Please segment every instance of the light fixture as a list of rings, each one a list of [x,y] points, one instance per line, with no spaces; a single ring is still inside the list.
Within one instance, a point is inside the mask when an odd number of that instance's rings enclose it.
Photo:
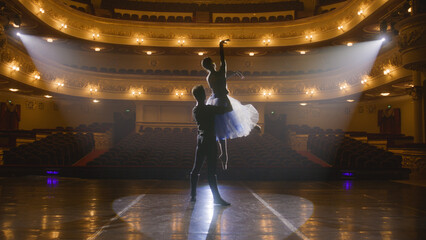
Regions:
[[[63,23],[62,23],[60,28],[59,29],[59,30],[66,29],[67,29],[67,25]]]
[[[204,52],[198,52],[199,57],[200,56],[203,56],[204,54]]]
[[[256,54],[253,52],[249,52],[249,56],[254,56]]]
[[[144,41],[144,39],[142,38],[137,38],[136,41],[140,46]]]
[[[302,102],[304,103],[298,103],[302,106],[306,106],[308,104],[306,103]]]
[[[20,67],[16,65],[13,65],[12,68],[12,70],[18,72],[16,71],[20,71]]]
[[[412,7],[410,7],[406,10],[410,13],[412,12]]]
[[[185,41],[186,40],[180,39],[177,41],[178,45],[180,45],[182,47],[184,45]]]
[[[41,9],[40,7],[39,12],[43,14],[44,12],[45,14],[45,11],[42,7]]]
[[[22,33],[18,32],[15,34],[20,37],[22,35],[20,34]]]
[[[183,91],[176,91],[175,94],[179,99],[184,95]]]
[[[384,75],[388,75],[389,74],[391,70],[389,69],[385,69],[383,72]]]
[[[361,9],[356,13],[359,15],[365,17],[364,14],[363,9]]]
[[[264,39],[263,42],[264,45],[267,46],[271,43],[271,39]]]
[[[100,101],[96,99],[93,99],[94,104],[95,103],[98,103]]]
[[[346,45],[350,47],[354,45],[353,44],[352,42],[348,42]]]
[[[315,94],[315,90],[313,89],[308,89],[305,93],[306,95],[310,95],[311,96]]]
[[[388,92],[383,92],[379,94],[382,96],[388,96],[391,94]]]
[[[65,86],[64,85],[64,83],[57,82],[56,84],[58,88],[61,87]]]
[[[146,51],[147,56],[148,55],[152,55],[152,51]]]
[[[305,55],[306,53],[306,51],[302,51],[304,50],[298,52],[302,55]]]
[[[50,95],[44,95],[45,98],[52,98],[52,96]]]
[[[47,38],[46,41],[50,43],[52,43],[54,40],[51,38]]]
[[[346,90],[348,87],[349,86],[345,83],[340,85],[340,90]]]
[[[20,90],[15,88],[10,88],[9,90],[13,92],[18,92]]]
[[[305,38],[307,40],[312,41],[313,37],[313,35],[306,35]]]
[[[368,84],[369,79],[367,78],[369,77],[365,77],[361,80],[361,84],[366,85],[364,84]]]
[[[267,98],[267,99],[272,96],[272,92],[267,90],[264,90],[263,93],[263,97]]]
[[[354,99],[347,99],[346,101],[351,103],[355,101]]]
[[[342,30],[340,31],[344,32],[343,26],[341,24],[339,27],[338,25],[338,30]]]
[[[101,48],[97,47],[96,47],[93,49],[97,52],[101,51]]]
[[[35,74],[34,77],[35,80],[40,80],[41,76],[37,74]]]
[[[91,88],[89,89],[90,93],[96,93],[98,91],[97,88]]]
[[[93,33],[92,36],[94,41],[95,40],[98,38],[99,38],[100,35],[98,34]]]

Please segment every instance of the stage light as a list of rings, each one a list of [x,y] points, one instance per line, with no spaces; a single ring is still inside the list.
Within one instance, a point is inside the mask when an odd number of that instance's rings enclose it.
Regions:
[[[383,92],[379,94],[382,96],[388,96],[391,94],[388,92]]]
[[[15,88],[10,88],[9,90],[13,92],[18,92],[20,90]]]
[[[20,37],[22,35],[20,34],[22,33],[18,32],[15,34]]]
[[[386,37],[382,37],[380,40],[383,42],[386,41]]]
[[[50,99],[48,98],[52,98],[52,96],[50,95],[44,95],[44,97]]]

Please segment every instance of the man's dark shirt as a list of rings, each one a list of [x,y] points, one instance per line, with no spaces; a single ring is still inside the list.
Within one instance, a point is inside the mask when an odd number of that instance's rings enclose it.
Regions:
[[[229,107],[218,106],[208,105],[202,105],[204,106],[197,105],[193,110],[193,116],[197,123],[198,127],[198,134],[205,137],[215,137],[215,115],[223,114],[230,111]]]

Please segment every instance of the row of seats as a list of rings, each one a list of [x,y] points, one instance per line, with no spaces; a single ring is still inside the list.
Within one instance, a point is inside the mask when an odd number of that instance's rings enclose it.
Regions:
[[[285,11],[292,10],[301,11],[305,8],[303,2],[297,0],[276,2],[262,3],[227,4],[208,4],[184,3],[170,2],[166,4],[163,2],[155,2],[139,1],[123,0],[119,1],[111,0],[103,0],[101,4],[101,8],[106,9],[111,9],[118,8],[122,9],[146,11],[161,12],[194,12],[201,11],[199,12],[232,13],[251,13],[266,12]]]
[[[172,70],[164,69],[166,70],[156,69],[157,70],[149,69],[144,70],[142,69],[121,69],[101,67],[100,68],[93,66],[87,66],[67,65],[70,67],[75,68],[79,68],[83,70],[88,71],[107,73],[129,74],[148,75],[155,75],[178,76],[205,76],[207,75],[205,70]],[[275,71],[245,71],[241,73],[245,76],[279,76],[296,75],[311,74],[323,72],[331,70],[332,69],[313,69],[306,71],[300,70],[296,71],[294,70],[277,72]]]
[[[274,22],[289,21],[294,20],[294,19],[293,15],[289,15],[283,16],[284,15],[279,15],[277,16],[270,16],[267,18],[263,16],[261,17],[244,17],[241,19],[238,17],[216,17],[214,21],[216,23],[257,23],[270,22]]]
[[[158,167],[170,167],[191,169],[194,160],[196,145],[196,129],[185,128],[181,129],[177,128],[148,128],[142,129],[142,134],[132,134],[124,139],[117,145],[93,161],[88,163],[88,166],[135,166]],[[321,167],[310,161],[293,150],[277,139],[268,134],[261,135],[257,133],[252,133],[247,137],[228,140],[229,162],[229,168],[292,168]]]
[[[136,14],[132,14],[115,12],[112,17],[116,19],[131,20],[137,21],[156,22],[189,22],[187,23],[193,22],[193,20],[191,16],[170,16],[158,15],[160,16],[154,15],[144,15],[140,16]]]
[[[311,127],[307,125],[303,125],[289,124],[287,127],[288,131],[293,132],[294,132],[297,134],[343,134],[343,130],[341,129],[327,129],[325,130],[319,127]]]
[[[59,126],[53,129],[34,129],[32,130],[36,133],[43,133],[64,132],[96,132],[101,133],[106,132],[111,129],[112,129],[112,124],[110,123],[99,123],[95,122],[88,125],[84,124],[81,124],[75,128],[74,128],[70,126],[65,127]]]
[[[342,135],[328,134],[309,134],[307,146],[309,150],[314,154],[334,167],[341,169],[394,169],[401,168],[402,157],[398,155],[395,155],[391,152],[378,148],[374,146]]]
[[[5,165],[40,165],[63,166],[70,166],[79,160],[93,149],[94,145],[94,138],[92,133],[65,133],[67,134],[57,133],[48,136],[42,139],[28,144],[24,144],[4,152],[3,160]]]

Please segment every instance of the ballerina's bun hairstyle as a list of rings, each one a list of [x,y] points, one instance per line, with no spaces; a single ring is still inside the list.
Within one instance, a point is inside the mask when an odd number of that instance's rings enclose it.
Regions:
[[[204,68],[207,69],[211,69],[213,61],[212,60],[210,57],[207,57],[203,59],[201,63]]]
[[[203,86],[201,85],[197,85],[192,88],[192,93],[194,97],[195,97],[197,101],[204,101],[205,99],[205,91]]]

